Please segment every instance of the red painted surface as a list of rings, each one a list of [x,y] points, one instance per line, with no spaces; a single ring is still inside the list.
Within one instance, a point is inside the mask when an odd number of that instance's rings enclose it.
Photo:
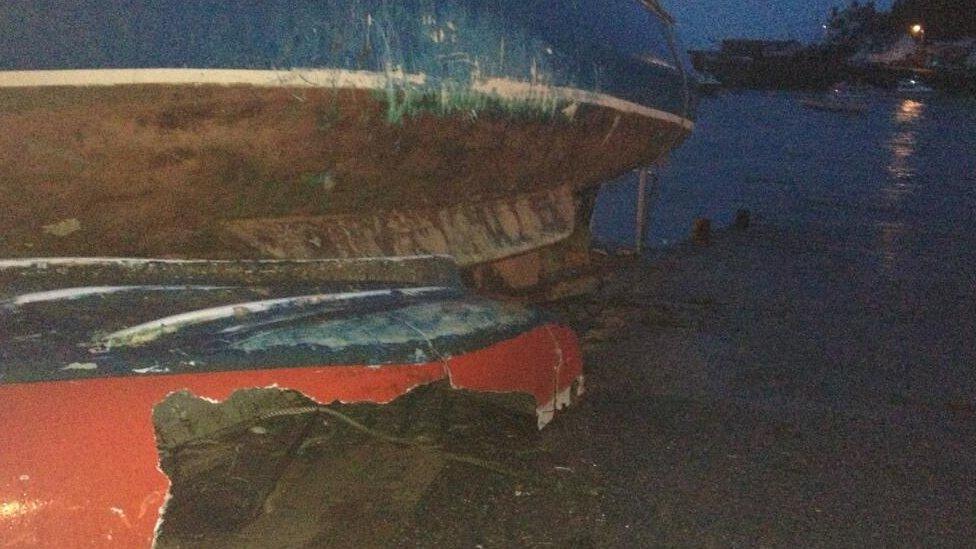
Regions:
[[[100,379],[77,381],[0,385],[0,546],[80,547],[85,546],[146,547],[152,544],[155,528],[170,483],[159,469],[152,415],[153,407],[174,391],[186,389],[201,397],[223,400],[239,389],[272,386],[296,390],[319,402],[388,402],[417,386],[450,376],[454,387],[491,391],[517,391],[531,393],[542,406],[581,375],[582,368],[577,341],[571,330],[550,324],[484,349],[435,363],[375,367],[337,366]]]
[[[570,386],[582,373],[582,362],[575,334],[572,330],[559,326],[545,326],[531,333],[535,336],[525,338],[516,345],[497,345],[485,351],[492,353],[489,358],[476,353],[452,358],[450,370],[452,384],[457,387],[486,391],[509,392],[526,392],[534,395],[539,405],[549,404],[554,398],[556,393]]]

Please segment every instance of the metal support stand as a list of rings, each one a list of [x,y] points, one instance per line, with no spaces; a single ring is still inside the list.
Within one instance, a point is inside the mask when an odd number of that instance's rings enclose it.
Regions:
[[[635,252],[639,257],[643,252],[645,227],[646,209],[646,190],[649,170],[645,167],[638,170],[639,181],[637,191],[637,202],[635,226]]]
[[[643,254],[644,249],[647,219],[647,214],[654,205],[658,189],[659,183],[657,175],[648,167],[638,169],[637,206],[635,228],[635,253],[639,256]]]

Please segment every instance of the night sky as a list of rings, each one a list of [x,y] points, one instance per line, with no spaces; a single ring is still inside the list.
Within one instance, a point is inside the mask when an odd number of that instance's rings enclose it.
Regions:
[[[848,5],[849,0],[665,0],[661,1],[678,20],[680,37],[687,48],[700,48],[712,46],[719,40],[730,37],[793,38],[806,42],[818,39],[822,36],[822,25],[831,7]],[[878,9],[890,9],[891,0],[877,0]]]

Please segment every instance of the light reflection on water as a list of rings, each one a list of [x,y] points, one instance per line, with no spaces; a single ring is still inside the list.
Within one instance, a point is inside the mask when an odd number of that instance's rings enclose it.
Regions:
[[[765,341],[756,342],[756,357],[771,357],[781,349],[816,349],[807,358],[770,361],[766,370],[776,374],[768,384],[756,377],[735,386],[735,393],[776,408],[798,395],[821,395],[831,408],[866,404],[873,411],[893,402],[938,403],[952,399],[970,403],[976,391],[976,323],[972,311],[976,286],[976,231],[971,230],[976,213],[976,100],[934,94],[923,99],[907,99],[880,92],[868,96],[869,109],[861,116],[844,116],[801,108],[793,93],[732,93],[705,100],[694,137],[676,152],[663,175],[660,197],[652,214],[649,243],[687,239],[693,218],[710,217],[719,228],[730,224],[737,208],[751,209],[759,227],[753,234],[782,235],[790,250],[783,275],[773,272],[780,259],[758,268],[759,280],[742,282],[773,303],[793,303],[809,296],[810,324],[784,322],[784,335],[804,343],[790,347]],[[620,243],[633,242],[633,210],[619,209]],[[729,335],[726,348],[712,339],[716,356],[740,354],[738,335]],[[635,188],[619,185],[617,206],[633,200]],[[912,404],[896,421],[906,421],[924,408]],[[725,379],[726,361],[714,361],[717,380]],[[766,241],[747,256],[762,262]]]
[[[904,99],[896,106],[893,117],[897,125],[885,146],[891,154],[886,169],[889,176],[886,183],[881,190],[882,200],[890,207],[896,207],[910,198],[918,188],[918,170],[916,166],[918,145],[917,124],[924,114],[925,104],[914,99]],[[881,270],[886,273],[892,273],[904,248],[899,241],[906,229],[905,223],[887,220],[880,220],[875,223],[878,234],[878,252]]]
[[[890,274],[894,272],[897,265],[905,248],[901,240],[907,229],[904,223],[894,222],[886,222],[882,221],[877,223],[878,235],[878,251],[880,262],[881,271],[886,274]]]
[[[923,113],[925,105],[919,101],[911,99],[904,99],[900,104],[898,109],[895,114],[896,121],[903,123],[913,122],[919,119]]]
[[[911,99],[904,99],[897,107],[894,113],[894,119],[898,124],[895,132],[887,143],[887,147],[893,157],[887,167],[888,173],[897,180],[912,179],[917,173],[913,162],[916,151],[918,140],[914,125],[922,117],[925,105],[918,101]],[[891,188],[893,197],[897,198],[903,195],[910,186],[898,180],[895,186]]]
[[[894,134],[888,142],[887,147],[891,154],[891,160],[887,167],[888,173],[898,180],[910,179],[915,176],[917,172],[913,165],[913,157],[916,153],[917,137],[914,131],[902,131]]]

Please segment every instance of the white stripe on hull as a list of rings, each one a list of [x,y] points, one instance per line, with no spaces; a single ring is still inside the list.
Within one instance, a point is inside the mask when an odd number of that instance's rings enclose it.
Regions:
[[[80,299],[88,297],[101,297],[111,294],[130,292],[169,292],[192,291],[213,291],[234,288],[229,286],[196,286],[188,285],[174,286],[152,285],[131,285],[129,286],[101,286],[69,288],[18,295],[8,300],[0,301],[0,307],[18,307],[24,305],[57,301],[67,301]]]
[[[507,79],[492,78],[475,82],[472,86],[472,90],[486,94],[508,99],[528,100],[553,98],[564,101],[595,105],[626,113],[669,122],[680,126],[690,131],[694,129],[694,122],[677,115],[621,99],[610,95],[574,88],[549,86]]]
[[[336,88],[372,90],[385,88],[390,81],[422,86],[426,81],[426,75],[406,75],[398,71],[381,72],[334,69],[253,70],[245,69],[186,69],[152,68],[148,69],[95,69],[16,71],[0,71],[0,88],[41,87],[99,87],[125,85],[241,85],[276,88]]]
[[[427,79],[425,74],[407,74],[399,71],[381,72],[334,69],[251,70],[247,69],[183,69],[156,68],[152,69],[88,69],[68,70],[0,71],[0,88],[65,87],[98,87],[128,85],[246,85],[271,88],[331,88],[365,90],[383,90],[392,82],[397,84],[424,85]],[[575,88],[559,87],[501,78],[490,78],[474,82],[471,90],[505,99],[525,100],[551,99],[595,105],[675,124],[692,131],[695,123],[680,116],[608,95]]]

